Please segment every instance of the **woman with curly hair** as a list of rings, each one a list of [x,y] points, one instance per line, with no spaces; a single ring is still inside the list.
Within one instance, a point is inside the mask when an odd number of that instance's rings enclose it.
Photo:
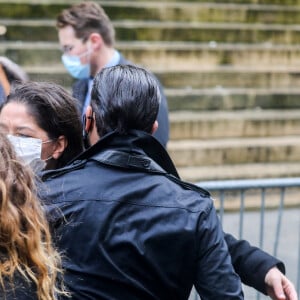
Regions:
[[[25,166],[17,158],[12,146],[3,132],[0,132],[0,299],[13,300],[30,300],[34,299],[43,300],[53,300],[57,298],[60,293],[66,294],[63,290],[62,285],[57,284],[57,276],[61,273],[59,256],[52,246],[51,238],[47,222],[39,201],[36,196],[34,180],[34,176],[30,168]]]

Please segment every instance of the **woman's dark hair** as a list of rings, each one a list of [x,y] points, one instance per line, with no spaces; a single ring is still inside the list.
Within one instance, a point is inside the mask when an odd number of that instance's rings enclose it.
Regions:
[[[0,111],[7,104],[11,102],[16,102],[24,104],[27,108],[28,112],[35,120],[38,126],[46,132],[50,139],[56,139],[61,135],[65,136],[67,142],[67,146],[62,154],[56,161],[56,168],[61,168],[77,155],[83,151],[82,130],[82,125],[79,112],[77,108],[77,100],[72,97],[64,88],[54,83],[46,82],[36,82],[31,81],[15,85],[7,99],[1,106]]]
[[[100,137],[111,131],[116,131],[122,134],[127,134],[130,129],[140,130],[151,134],[153,124],[157,117],[160,101],[160,95],[159,86],[154,76],[145,69],[131,65],[119,65],[117,66],[103,69],[98,73],[94,79],[91,104],[95,115],[97,130]]]

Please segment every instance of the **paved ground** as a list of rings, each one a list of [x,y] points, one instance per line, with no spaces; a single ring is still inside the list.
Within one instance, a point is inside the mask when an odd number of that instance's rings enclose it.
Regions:
[[[299,289],[299,277],[300,269],[299,258],[300,250],[299,252],[300,242],[300,206],[297,208],[289,209],[285,209],[282,218],[282,225],[280,231],[280,236],[277,253],[277,257],[284,261],[286,266],[288,276]],[[273,254],[274,252],[274,247],[278,218],[278,210],[270,210],[265,212],[264,223],[263,243],[262,248],[266,251]],[[259,212],[247,212],[244,216],[243,237],[256,246],[260,246],[260,231],[261,217]],[[239,235],[239,223],[240,218],[238,213],[226,213],[223,217],[223,225],[224,231],[228,232],[238,237]],[[271,299],[261,294],[258,299],[256,291],[248,287],[244,287],[245,297],[246,300],[262,299]],[[195,299],[195,297],[190,297],[190,299]]]

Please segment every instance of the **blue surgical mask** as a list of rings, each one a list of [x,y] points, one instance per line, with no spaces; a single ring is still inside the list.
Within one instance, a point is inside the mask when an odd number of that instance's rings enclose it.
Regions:
[[[90,53],[90,50],[89,50],[78,56],[73,55],[69,55],[63,54],[62,57],[62,61],[66,69],[73,78],[80,79],[89,78],[90,74],[90,64],[82,64],[80,58],[81,57]]]

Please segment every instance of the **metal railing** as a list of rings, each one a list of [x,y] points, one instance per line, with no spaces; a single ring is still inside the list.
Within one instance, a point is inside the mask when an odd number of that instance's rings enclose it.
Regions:
[[[210,191],[215,201],[223,227],[226,232],[231,233],[232,227],[229,226],[229,230],[225,230],[226,222],[226,216],[228,216],[231,223],[234,221],[233,229],[238,228],[237,237],[247,239],[252,245],[257,246],[279,258],[286,264],[287,270],[294,269],[294,275],[290,277],[287,271],[288,278],[295,284],[298,294],[300,294],[300,177],[298,178],[280,178],[264,179],[242,180],[211,181],[195,183],[198,185]],[[292,259],[290,254],[278,253],[282,247],[290,247],[294,255]],[[256,227],[252,224],[259,224],[258,241],[254,243],[252,240]],[[282,244],[282,240],[291,235],[292,244],[286,245]],[[272,242],[266,241],[266,230],[268,238],[274,233]],[[270,299],[261,294],[256,292],[256,299],[260,299],[263,297]],[[267,229],[267,220],[268,216],[272,221],[272,224]],[[252,220],[247,228],[246,223],[247,216]],[[287,229],[288,234],[282,234],[283,226]],[[246,238],[248,230],[250,233],[250,238]],[[200,299],[196,294],[194,299]],[[288,219],[283,219],[286,214]],[[250,297],[245,298],[250,299]]]

